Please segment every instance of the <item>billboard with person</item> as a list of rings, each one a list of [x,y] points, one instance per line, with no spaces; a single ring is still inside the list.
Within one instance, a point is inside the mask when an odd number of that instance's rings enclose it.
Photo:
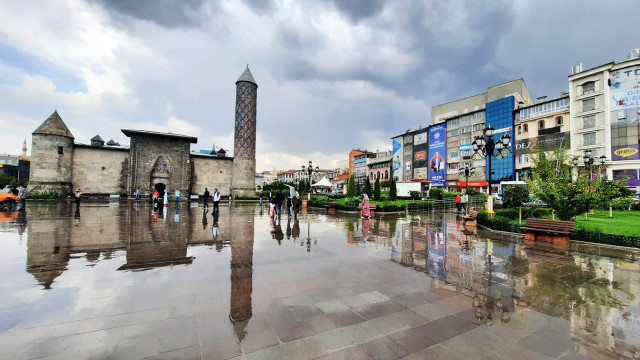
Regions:
[[[397,180],[402,180],[402,176],[403,168],[402,170],[403,150],[403,136],[399,136],[392,139],[393,143],[393,150],[392,167],[393,177]]]
[[[445,156],[446,138],[446,124],[442,124],[436,125],[429,128],[429,140],[428,144],[429,152],[429,160],[428,164],[429,170],[429,180],[432,181],[432,186],[441,187],[445,187],[446,160]]]

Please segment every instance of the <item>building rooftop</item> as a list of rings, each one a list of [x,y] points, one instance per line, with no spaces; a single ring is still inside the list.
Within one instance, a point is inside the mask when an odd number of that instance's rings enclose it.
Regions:
[[[64,122],[59,115],[56,110],[31,134],[35,134],[58,135],[68,137],[74,139],[74,137]]]
[[[170,132],[167,133],[142,130],[122,129],[121,131],[127,136],[129,137],[137,135],[150,136],[162,137],[179,138],[187,140],[191,143],[197,143],[197,137],[179,134],[174,134]]]

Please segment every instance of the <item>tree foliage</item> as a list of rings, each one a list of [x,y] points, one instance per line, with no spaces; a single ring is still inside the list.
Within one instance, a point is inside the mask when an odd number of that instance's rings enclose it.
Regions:
[[[394,201],[397,199],[397,191],[396,182],[394,178],[392,177],[390,186],[389,195],[389,200]]]
[[[365,186],[364,193],[366,193],[370,199],[371,197],[372,199],[373,191],[371,184],[370,178],[371,177],[367,176]]]
[[[504,208],[516,208],[520,207],[529,200],[529,193],[528,189],[524,186],[514,185],[515,186],[510,186],[504,189],[502,197],[503,203]]]
[[[574,180],[572,178],[571,168],[569,160],[564,149],[558,148],[551,155],[541,151],[532,156],[533,163],[532,170],[532,175],[527,181],[530,187],[530,191],[538,198],[544,202],[555,211],[560,220],[570,220],[575,216],[589,210],[593,204],[593,197],[590,193],[588,180],[578,177]]]
[[[355,178],[355,174],[352,174],[349,178],[347,182],[347,197],[353,197],[357,195],[358,194],[356,182]]]

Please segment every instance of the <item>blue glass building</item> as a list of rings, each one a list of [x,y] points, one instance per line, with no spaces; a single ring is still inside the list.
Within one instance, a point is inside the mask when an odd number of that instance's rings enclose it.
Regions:
[[[511,181],[515,180],[515,176],[514,148],[513,115],[513,111],[515,107],[515,100],[513,96],[509,96],[486,104],[485,112],[486,116],[486,126],[490,125],[496,130],[492,137],[494,141],[498,141],[507,132],[511,137],[511,143],[508,154],[501,158],[492,158],[491,169],[491,184],[498,184],[502,181]],[[487,167],[489,160],[487,157]]]

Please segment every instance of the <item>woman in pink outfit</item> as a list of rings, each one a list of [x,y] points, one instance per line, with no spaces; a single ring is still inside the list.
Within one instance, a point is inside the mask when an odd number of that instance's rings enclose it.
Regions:
[[[362,205],[362,217],[368,219],[370,218],[370,208],[369,199],[367,194],[364,194]]]

